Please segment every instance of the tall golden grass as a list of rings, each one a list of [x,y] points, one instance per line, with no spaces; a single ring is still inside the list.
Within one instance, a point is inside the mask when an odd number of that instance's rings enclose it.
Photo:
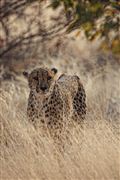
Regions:
[[[114,88],[110,79],[109,82],[104,88],[108,87],[107,91],[103,90],[102,82],[95,80],[95,82],[91,80],[86,86],[88,110],[84,126],[82,129],[79,127],[75,127],[70,130],[70,135],[71,145],[68,145],[63,154],[59,152],[54,144],[53,140],[49,137],[43,136],[40,131],[36,131],[31,124],[27,121],[26,112],[26,107],[28,95],[28,91],[26,83],[10,82],[6,83],[0,90],[0,121],[1,127],[0,140],[1,144],[0,149],[0,174],[1,180],[60,180],[120,180],[120,156],[119,151],[120,147],[119,138],[119,116],[116,120],[108,116],[110,114],[107,110],[110,104],[110,100],[113,98],[111,93],[114,89],[118,94],[119,88],[117,83]]]

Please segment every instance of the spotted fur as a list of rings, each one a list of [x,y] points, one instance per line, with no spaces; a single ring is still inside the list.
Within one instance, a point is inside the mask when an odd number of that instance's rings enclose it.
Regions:
[[[79,123],[85,118],[86,110],[86,96],[84,88],[78,76],[69,76],[64,74],[62,75],[56,80],[55,76],[56,76],[57,71],[55,68],[51,69],[43,68],[39,68],[34,70],[29,74],[25,71],[24,74],[28,80],[30,90],[30,94],[29,94],[27,111],[28,117],[30,122],[34,124],[35,127],[39,126],[37,125],[44,126],[44,125],[49,129],[50,133],[50,134],[54,134],[54,137],[60,136],[58,134],[65,132],[66,126],[67,128],[71,120]]]

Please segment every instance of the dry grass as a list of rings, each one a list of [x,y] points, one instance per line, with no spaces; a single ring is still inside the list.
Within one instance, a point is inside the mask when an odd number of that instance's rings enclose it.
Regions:
[[[21,49],[18,51],[17,47],[12,50],[13,56],[8,56],[5,62],[1,59],[6,65],[8,72],[8,66],[15,72],[19,73],[26,68],[35,67],[37,62],[39,65],[44,64],[51,67],[57,67],[61,73],[66,72],[70,74],[78,73],[84,82],[87,95],[87,100],[88,108],[86,120],[83,129],[76,127],[70,131],[70,137],[72,144],[67,146],[64,153],[62,154],[58,151],[53,141],[50,137],[44,137],[40,131],[36,131],[31,124],[27,121],[26,112],[26,106],[28,95],[27,83],[21,78],[16,78],[16,82],[11,82],[3,83],[0,92],[0,180],[120,180],[120,143],[119,139],[120,101],[120,80],[118,68],[120,72],[119,64],[113,59],[109,57],[96,57],[96,50],[100,45],[93,42],[88,43],[83,37],[77,39],[77,41],[72,38],[72,33],[67,39],[63,37],[58,37],[45,44],[41,43],[38,46],[39,39],[36,39],[37,48],[32,46],[27,47],[27,51],[23,51],[23,58],[19,59],[21,56]],[[36,33],[39,28],[37,28],[36,20],[32,23],[29,23],[38,12],[39,15],[39,9],[31,13],[31,7],[25,10],[29,17],[27,24],[25,16],[18,16],[12,24],[14,17],[7,19],[12,37],[24,34],[22,30],[28,30],[27,26],[30,24],[30,33]],[[47,8],[41,18],[40,16],[38,17],[44,22],[45,20],[45,27],[52,25],[50,20],[52,12]],[[60,42],[60,47],[57,49],[56,43]],[[104,71],[106,80],[101,76]],[[18,59],[13,59],[14,53]],[[1,28],[2,38],[4,35]],[[53,58],[49,57],[50,54]],[[27,59],[26,57],[32,57]]]
[[[28,95],[28,91],[26,83],[7,83],[1,90],[0,102],[0,106],[1,112],[0,111],[1,134],[1,149],[0,153],[1,161],[1,180],[14,180],[18,179],[25,180],[57,180],[61,179],[72,180],[119,180],[120,176],[119,172],[120,166],[119,151],[120,147],[119,140],[119,117],[117,116],[118,119],[114,119],[108,120],[108,117],[105,106],[109,107],[109,103],[108,99],[112,99],[111,94],[110,88],[106,95],[104,90],[98,97],[97,93],[101,86],[100,81],[99,82],[99,87],[96,86],[95,93],[97,96],[92,97],[91,95],[90,87],[86,86],[86,90],[88,94],[88,112],[83,130],[78,127],[74,128],[70,133],[72,145],[68,145],[63,155],[58,151],[54,144],[52,139],[45,137],[39,132],[37,132],[27,120],[26,115],[26,104]],[[118,85],[114,90],[117,92]]]

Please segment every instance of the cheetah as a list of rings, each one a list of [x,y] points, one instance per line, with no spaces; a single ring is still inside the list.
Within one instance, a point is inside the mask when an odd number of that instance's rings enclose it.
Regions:
[[[86,110],[86,96],[84,88],[78,76],[74,75],[75,76],[70,76],[63,74],[57,79],[56,77],[57,71],[56,67],[51,69],[45,68],[37,68],[30,73],[26,72],[23,73],[24,75],[28,80],[29,88],[30,88],[30,92],[28,100],[27,113],[30,122],[32,122],[36,127],[38,122],[42,125],[40,126],[45,126],[52,132],[50,133],[56,132],[55,135],[56,136],[62,132],[65,132],[66,126],[67,128],[70,121],[70,120],[74,120],[74,121],[79,123],[85,118]]]

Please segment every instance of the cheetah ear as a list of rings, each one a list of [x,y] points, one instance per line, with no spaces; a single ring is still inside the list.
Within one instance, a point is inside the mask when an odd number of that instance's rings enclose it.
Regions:
[[[28,80],[29,74],[29,73],[25,71],[24,70],[23,74]]]
[[[75,77],[79,80],[80,80],[79,76],[75,75],[73,76]]]
[[[59,71],[55,68],[52,68],[51,71],[55,74]]]

